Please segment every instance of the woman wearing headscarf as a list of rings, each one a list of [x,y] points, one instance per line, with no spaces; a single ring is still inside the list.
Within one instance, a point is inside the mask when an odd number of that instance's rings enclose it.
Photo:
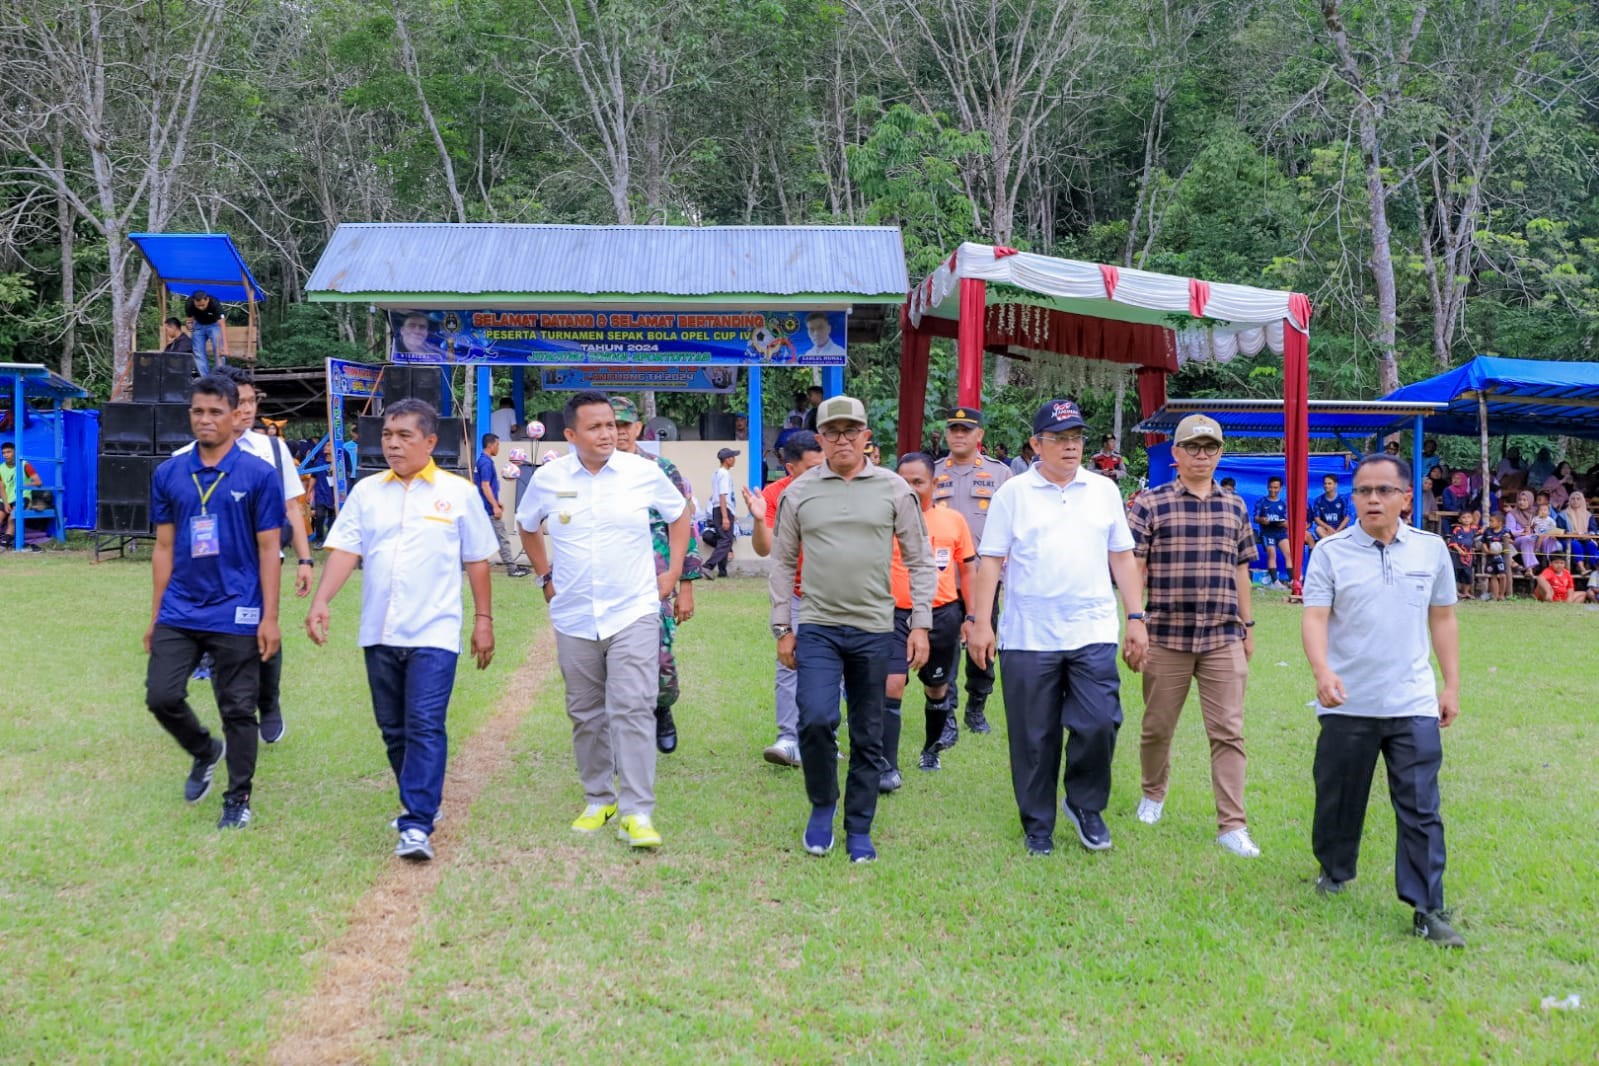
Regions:
[[[1558,525],[1563,532],[1575,535],[1592,535],[1599,532],[1599,520],[1588,511],[1585,494],[1579,492],[1570,492],[1565,508],[1556,515]],[[1578,575],[1586,575],[1599,565],[1599,544],[1592,540],[1571,540],[1569,542],[1571,562]]]
[[[1459,514],[1471,508],[1472,498],[1469,475],[1464,471],[1456,471],[1443,492],[1440,510]]]
[[[1514,548],[1520,552],[1522,566],[1530,573],[1536,573],[1538,566],[1536,555],[1537,539],[1534,534],[1534,520],[1536,516],[1533,493],[1527,489],[1523,489],[1517,494],[1515,506],[1505,514],[1505,529],[1512,535]]]

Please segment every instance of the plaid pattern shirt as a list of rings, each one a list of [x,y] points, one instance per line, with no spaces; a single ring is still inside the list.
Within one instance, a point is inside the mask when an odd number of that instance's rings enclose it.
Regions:
[[[1147,626],[1151,643],[1188,654],[1207,652],[1244,638],[1246,633],[1239,611],[1235,568],[1255,562],[1256,548],[1250,516],[1241,497],[1223,491],[1213,482],[1209,495],[1202,500],[1174,481],[1139,495],[1132,505],[1128,521],[1135,539],[1135,554],[1146,563]]]

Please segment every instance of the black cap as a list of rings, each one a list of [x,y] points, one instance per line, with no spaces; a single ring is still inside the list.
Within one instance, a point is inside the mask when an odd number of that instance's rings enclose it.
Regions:
[[[1033,431],[1035,435],[1046,432],[1058,432],[1081,428],[1086,424],[1076,403],[1068,399],[1056,399],[1047,402],[1039,408],[1033,419]]]
[[[737,449],[723,448],[718,451],[717,455],[718,461],[724,461],[729,458],[735,457],[742,453]]]
[[[944,420],[947,426],[952,425],[962,425],[980,429],[985,425],[983,413],[979,408],[959,406],[949,409],[946,413]]]

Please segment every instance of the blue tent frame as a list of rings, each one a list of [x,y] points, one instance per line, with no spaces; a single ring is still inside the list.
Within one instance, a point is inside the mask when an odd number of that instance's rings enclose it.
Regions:
[[[50,491],[54,501],[48,510],[19,513],[15,524],[13,548],[20,550],[25,544],[25,518],[32,521],[47,520],[53,539],[64,542],[65,449],[64,424],[60,417],[53,418],[53,454],[29,456],[25,445],[24,430],[30,404],[45,401],[52,412],[58,412],[66,401],[89,397],[87,391],[40,364],[0,363],[0,387],[11,399],[11,433],[7,439],[15,446],[17,468],[16,499],[10,502],[20,509],[26,491]],[[52,476],[48,481],[41,475],[41,486],[27,486],[21,474],[30,458],[50,468]]]
[[[1477,436],[1514,433],[1535,436],[1563,435],[1599,440],[1599,363],[1515,359],[1481,355],[1453,370],[1400,388],[1383,399],[1390,402],[1433,402],[1442,406],[1426,420],[1430,434]]]

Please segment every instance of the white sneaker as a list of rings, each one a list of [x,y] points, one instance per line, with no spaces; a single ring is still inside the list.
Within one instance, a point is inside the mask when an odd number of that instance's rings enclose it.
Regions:
[[[1219,835],[1217,839],[1218,844],[1233,854],[1245,858],[1256,858],[1260,856],[1261,851],[1251,838],[1247,828],[1240,828]]]
[[[1137,819],[1144,824],[1153,825],[1159,822],[1163,813],[1164,801],[1155,801],[1142,796],[1139,801],[1136,813]]]
[[[416,828],[407,828],[399,833],[399,837],[395,850],[396,856],[415,861],[429,861],[435,856],[427,834]]]
[[[778,766],[798,767],[802,764],[797,742],[790,739],[780,739],[763,751],[763,759],[767,762]]]

